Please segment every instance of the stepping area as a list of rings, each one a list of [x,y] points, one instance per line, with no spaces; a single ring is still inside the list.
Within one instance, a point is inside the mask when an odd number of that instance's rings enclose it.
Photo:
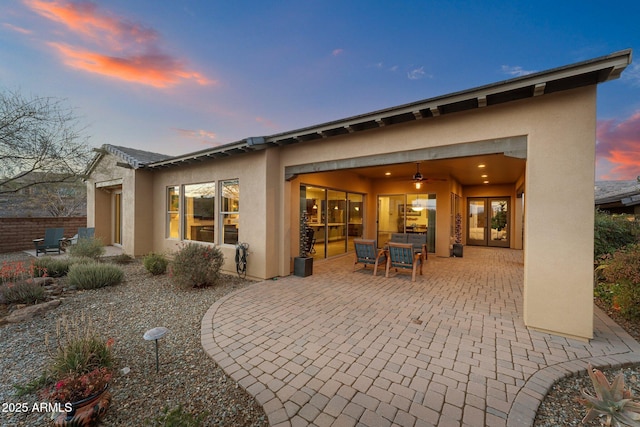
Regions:
[[[291,276],[257,283],[219,299],[202,318],[202,347],[221,367],[262,405],[272,426],[529,426],[533,424],[537,407],[555,380],[575,372],[585,371],[588,363],[601,367],[640,362],[640,345],[595,306],[594,339],[587,343],[526,329],[522,319],[523,251],[507,249],[464,247],[464,258],[441,258],[430,256],[416,282],[405,271],[393,272],[385,279],[383,271],[373,278],[371,266],[353,271],[353,255],[315,262],[313,275],[305,278]]]

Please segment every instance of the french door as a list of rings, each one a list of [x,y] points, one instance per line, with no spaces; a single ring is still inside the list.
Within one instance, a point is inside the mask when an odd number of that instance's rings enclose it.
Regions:
[[[510,242],[509,238],[510,234],[510,197],[494,198],[468,198],[468,207],[467,244],[471,245],[501,247],[510,247]]]

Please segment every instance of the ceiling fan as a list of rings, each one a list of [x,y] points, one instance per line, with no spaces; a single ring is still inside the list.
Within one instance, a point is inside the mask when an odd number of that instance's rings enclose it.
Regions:
[[[432,181],[446,181],[446,179],[430,178],[426,178],[421,174],[420,169],[420,163],[422,162],[416,162],[416,172],[413,176],[412,178],[416,189],[420,189],[422,185],[423,182]]]

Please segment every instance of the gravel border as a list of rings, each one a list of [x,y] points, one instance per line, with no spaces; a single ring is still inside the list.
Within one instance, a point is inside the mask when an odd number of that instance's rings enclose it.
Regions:
[[[116,371],[110,389],[114,399],[101,425],[108,426],[141,426],[155,419],[166,408],[172,409],[181,404],[184,411],[195,415],[208,412],[204,426],[268,426],[266,415],[255,399],[243,390],[214,363],[202,349],[200,339],[201,319],[208,308],[222,296],[252,283],[230,276],[225,276],[223,282],[215,288],[183,290],[174,285],[168,275],[153,276],[145,270],[140,261],[120,266],[125,272],[125,283],[115,286],[96,290],[64,292],[62,304],[49,313],[19,324],[0,325],[0,370],[3,374],[0,381],[0,403],[27,403],[29,408],[43,400],[36,394],[16,398],[13,385],[26,383],[39,377],[50,357],[45,346],[45,335],[55,336],[56,319],[63,315],[77,316],[82,312],[93,320],[94,326],[101,335],[116,340],[113,347]],[[0,412],[0,426],[29,426],[50,425],[50,414],[29,411],[24,413],[12,412]],[[171,331],[159,343],[160,370],[156,375],[154,343],[143,339],[144,332],[156,326],[165,326]],[[30,259],[25,253],[23,258],[18,254],[0,254],[0,261]],[[125,367],[130,369],[125,375],[121,370]]]

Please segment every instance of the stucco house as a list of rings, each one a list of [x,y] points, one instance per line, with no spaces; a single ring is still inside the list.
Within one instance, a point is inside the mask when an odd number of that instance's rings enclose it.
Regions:
[[[640,215],[640,176],[635,180],[599,181],[595,182],[595,202],[596,208],[615,214],[629,214]]]
[[[596,111],[596,85],[617,78],[631,62],[630,49],[598,58],[455,93],[268,136],[254,137],[173,158],[105,144],[87,171],[88,222],[107,243],[120,244],[127,253],[141,255],[151,251],[174,251],[183,240],[219,244],[226,257],[225,269],[234,271],[235,242],[250,243],[249,276],[263,279],[290,274],[299,249],[300,217],[305,211],[315,232],[315,258],[331,257],[351,251],[354,237],[376,238],[380,246],[395,232],[427,232],[430,255],[449,257],[452,244],[498,246],[524,250],[524,322],[530,328],[588,340],[593,334],[593,225]]]

